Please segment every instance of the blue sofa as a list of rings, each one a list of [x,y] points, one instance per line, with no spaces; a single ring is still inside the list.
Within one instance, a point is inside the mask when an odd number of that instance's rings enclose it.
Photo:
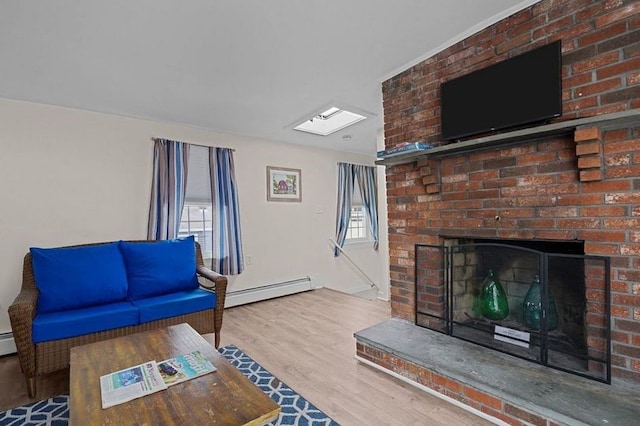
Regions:
[[[192,236],[180,239],[157,241],[121,241],[53,248],[31,248],[25,257],[21,292],[9,308],[9,314],[21,368],[26,378],[29,397],[36,396],[36,376],[68,367],[71,347],[181,323],[188,323],[201,334],[215,333],[215,347],[219,346],[223,312],[226,295],[227,278],[205,267],[199,246]]]

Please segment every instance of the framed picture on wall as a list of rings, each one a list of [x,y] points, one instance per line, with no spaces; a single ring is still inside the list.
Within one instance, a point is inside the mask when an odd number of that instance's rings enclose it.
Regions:
[[[267,166],[267,201],[301,202],[301,169]]]

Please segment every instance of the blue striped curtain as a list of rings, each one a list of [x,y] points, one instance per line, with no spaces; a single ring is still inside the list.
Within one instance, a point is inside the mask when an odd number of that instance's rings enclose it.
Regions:
[[[376,172],[376,167],[360,165],[355,165],[355,174],[361,193],[363,204],[365,211],[368,216],[371,234],[374,240],[374,249],[377,250],[379,242],[378,222],[377,203],[377,195]]]
[[[338,246],[343,248],[345,241],[351,214],[351,202],[355,177],[354,172],[353,164],[339,162],[338,165],[338,184],[337,201],[336,224],[336,235],[335,239]],[[340,253],[339,248],[334,248],[334,256],[338,257]]]
[[[351,215],[352,197],[354,189],[354,182],[357,178],[358,185],[360,189],[364,209],[368,217],[371,234],[374,240],[374,249],[378,250],[379,240],[377,204],[377,191],[376,172],[375,167],[345,163],[338,163],[338,195],[336,221],[336,242],[340,248],[344,246],[345,241]],[[335,247],[334,252],[335,257],[339,257],[339,249]]]
[[[179,230],[181,215],[184,203],[186,188],[186,180],[190,145],[185,143],[163,139],[154,139],[154,151],[153,174],[147,236],[150,240],[176,239]]]
[[[242,246],[239,204],[234,169],[233,150],[226,148],[217,148],[209,147],[209,161],[211,184],[213,212],[212,216],[213,224],[213,246],[212,269],[223,275],[231,275],[240,274],[244,268],[244,262]]]

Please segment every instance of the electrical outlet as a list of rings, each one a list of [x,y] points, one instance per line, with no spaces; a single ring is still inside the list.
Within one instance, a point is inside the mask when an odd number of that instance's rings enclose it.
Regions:
[[[252,265],[253,263],[253,261],[252,256],[247,255],[246,257],[246,261],[247,265]]]

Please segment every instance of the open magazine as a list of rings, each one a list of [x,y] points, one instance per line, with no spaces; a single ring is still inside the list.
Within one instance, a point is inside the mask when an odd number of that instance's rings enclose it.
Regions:
[[[198,350],[190,353],[174,357],[158,363],[154,360],[105,375],[100,377],[101,396],[103,409],[163,390],[172,385],[212,372],[217,369]]]
[[[188,354],[182,355],[162,361],[158,365],[161,376],[167,386],[170,386],[215,371],[216,369],[207,358],[202,355],[199,351],[195,351]]]
[[[155,361],[150,361],[145,363],[131,367],[112,373],[100,377],[102,404],[103,409],[129,401],[167,388],[167,386],[162,377]]]

